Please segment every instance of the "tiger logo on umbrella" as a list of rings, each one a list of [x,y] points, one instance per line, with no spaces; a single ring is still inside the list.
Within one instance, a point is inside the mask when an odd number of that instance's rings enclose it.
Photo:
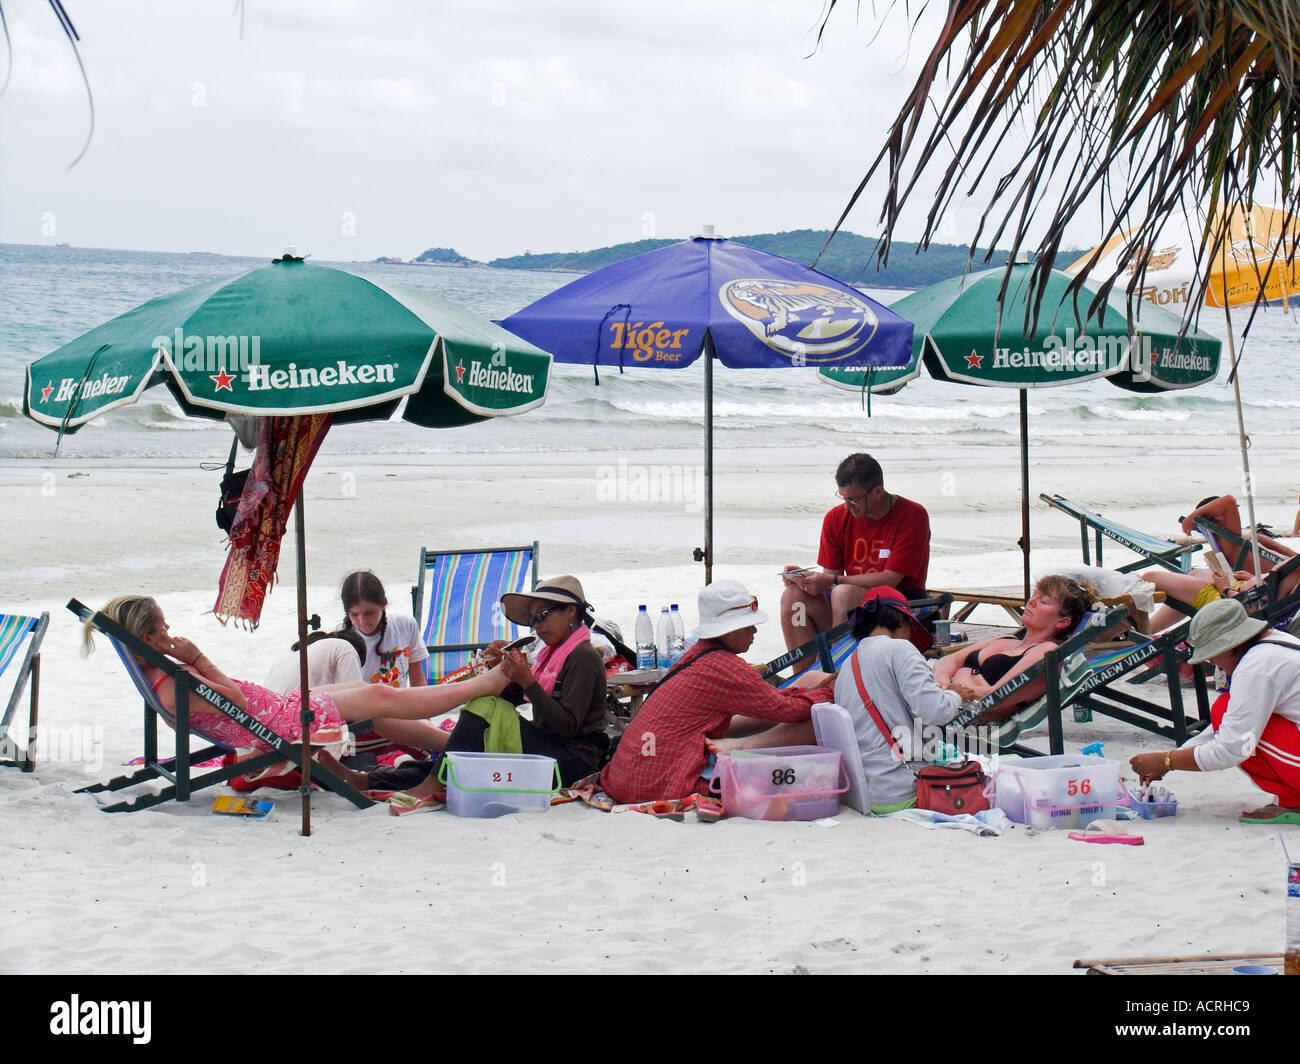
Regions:
[[[717,293],[720,303],[732,317],[747,327],[758,340],[774,351],[790,356],[795,363],[822,363],[842,361],[861,351],[871,342],[878,325],[877,317],[867,302],[848,293],[815,283],[765,279],[737,279],[724,284]]]

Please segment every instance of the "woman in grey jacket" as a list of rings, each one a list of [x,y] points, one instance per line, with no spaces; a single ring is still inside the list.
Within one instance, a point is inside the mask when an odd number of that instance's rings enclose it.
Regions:
[[[852,658],[840,672],[835,685],[835,701],[851,714],[868,784],[872,812],[880,815],[915,806],[915,778],[906,761],[922,756],[916,745],[918,725],[944,725],[958,713],[963,700],[973,697],[973,691],[958,681],[945,690],[939,687],[922,652],[930,646],[931,638],[902,595],[891,587],[872,588],[862,605],[850,613],[854,637],[860,640],[854,652],[862,683],[906,760],[899,760],[863,700],[854,673]]]

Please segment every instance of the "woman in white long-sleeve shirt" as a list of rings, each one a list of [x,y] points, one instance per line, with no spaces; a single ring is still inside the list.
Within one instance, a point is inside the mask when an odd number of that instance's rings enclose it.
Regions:
[[[922,652],[930,646],[931,636],[913,613],[905,598],[892,587],[872,588],[863,604],[850,614],[854,637],[860,640],[854,653],[866,691],[907,760],[920,757],[922,751],[913,748],[916,725],[944,725],[956,715],[963,700],[973,697],[973,692],[960,682],[953,682],[948,690],[938,687]],[[915,806],[915,778],[905,760],[898,760],[859,692],[851,659],[839,673],[835,687],[835,701],[851,713],[867,779],[872,813],[884,814]]]
[[[1191,663],[1213,663],[1229,677],[1230,687],[1211,708],[1211,725],[1179,749],[1135,755],[1130,763],[1143,782],[1162,779],[1169,771],[1213,771],[1239,766],[1260,789],[1275,796],[1275,802],[1241,814],[1239,821],[1251,824],[1300,824],[1300,640],[1284,633],[1270,631],[1265,620],[1248,617],[1239,601],[1225,599],[1205,605],[1192,621],[1188,637],[1195,651]]]

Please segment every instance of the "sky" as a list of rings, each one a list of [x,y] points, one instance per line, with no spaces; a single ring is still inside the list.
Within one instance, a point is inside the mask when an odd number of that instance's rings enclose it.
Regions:
[[[721,236],[832,226],[876,153],[938,31],[943,4],[935,2],[911,32],[903,5],[839,3],[818,45],[823,0],[659,0],[655,3],[530,0],[244,0],[241,13],[231,0],[63,0],[76,27],[94,101],[96,130],[84,157],[69,170],[89,130],[89,102],[75,58],[46,0],[3,0],[11,38],[11,81],[0,103],[0,242],[263,255],[290,243],[324,261],[414,256],[427,247],[451,247],[480,261],[518,253],[579,250],[648,237],[686,237],[712,222]],[[845,226],[874,235],[883,181],[875,181]],[[949,243],[970,240],[983,204],[956,210],[938,238]],[[929,198],[920,194],[895,236],[917,239]]]

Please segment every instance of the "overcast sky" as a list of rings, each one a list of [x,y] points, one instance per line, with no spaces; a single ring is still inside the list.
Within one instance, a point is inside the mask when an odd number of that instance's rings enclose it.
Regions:
[[[243,37],[231,0],[63,0],[77,28],[94,99],[97,126],[86,156],[69,171],[88,130],[88,102],[76,61],[45,0],[3,0],[12,40],[12,79],[0,105],[0,241],[264,255],[291,241],[321,260],[411,257],[430,246],[450,246],[473,258],[595,247],[648,236],[687,236],[711,221],[722,235],[832,226],[880,144],[938,30],[935,10],[920,22],[909,52],[905,13],[841,2],[818,49],[821,0],[658,0],[648,3],[559,0],[245,0]],[[875,233],[880,182],[848,222],[853,232]],[[979,210],[956,214],[943,238],[970,239]],[[927,201],[921,196],[898,236],[915,240]]]

